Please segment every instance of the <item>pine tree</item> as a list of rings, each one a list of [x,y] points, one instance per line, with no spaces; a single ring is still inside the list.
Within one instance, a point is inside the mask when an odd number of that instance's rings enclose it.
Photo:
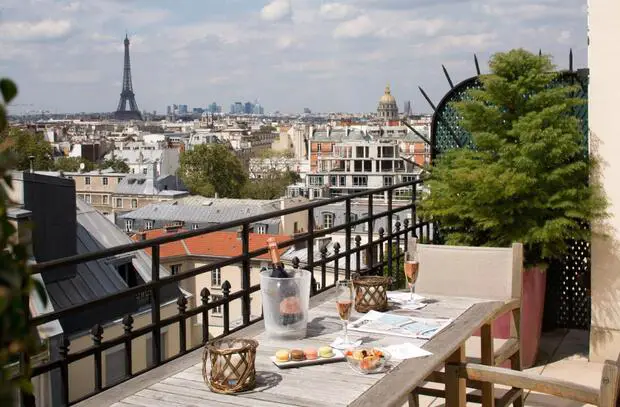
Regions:
[[[505,52],[496,54],[490,60],[490,74],[481,76],[482,88],[470,90],[467,97],[454,105],[461,118],[460,126],[472,134],[474,147],[449,151],[436,160],[429,183],[429,193],[422,198],[421,213],[438,221],[447,244],[482,246],[508,246],[515,241],[525,245],[526,264],[531,265],[562,256],[568,250],[567,239],[588,240],[590,235],[584,224],[604,215],[605,201],[588,181],[591,164],[588,160],[579,121],[573,113],[575,108],[584,102],[574,96],[577,88],[558,83],[558,76],[548,56],[538,56],[521,49]]]

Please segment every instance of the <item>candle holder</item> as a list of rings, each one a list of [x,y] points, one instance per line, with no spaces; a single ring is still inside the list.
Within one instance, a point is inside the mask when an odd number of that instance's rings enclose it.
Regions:
[[[203,378],[209,387],[213,392],[227,394],[249,390],[255,387],[256,381],[255,360],[256,350],[258,346],[258,342],[250,339],[221,339],[206,345],[203,354]],[[210,365],[210,372],[207,372],[207,365]]]
[[[366,276],[362,277],[353,277],[353,283],[355,291],[355,310],[361,313],[365,313],[372,310],[382,312],[388,310],[388,305],[387,292],[392,280],[390,277],[376,276]]]

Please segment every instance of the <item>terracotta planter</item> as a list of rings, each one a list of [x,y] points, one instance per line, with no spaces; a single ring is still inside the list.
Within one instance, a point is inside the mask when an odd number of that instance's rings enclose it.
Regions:
[[[521,354],[522,368],[525,369],[533,366],[536,360],[538,352],[541,334],[545,295],[546,283],[546,271],[545,267],[536,266],[524,269],[522,284],[521,334]],[[510,314],[505,314],[496,319],[493,325],[493,333],[495,338],[505,339],[510,337]]]

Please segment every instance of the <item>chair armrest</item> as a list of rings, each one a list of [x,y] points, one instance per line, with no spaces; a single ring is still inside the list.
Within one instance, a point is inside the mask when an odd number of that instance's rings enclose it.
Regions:
[[[587,386],[525,372],[496,367],[492,367],[478,364],[467,363],[458,365],[459,369],[459,376],[471,380],[486,382],[530,390],[567,399],[573,400],[595,405],[599,405],[599,389],[595,389]]]

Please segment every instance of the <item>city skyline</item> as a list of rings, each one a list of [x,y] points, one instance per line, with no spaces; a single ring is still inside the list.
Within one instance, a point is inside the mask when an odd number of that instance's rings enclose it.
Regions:
[[[122,86],[123,42],[126,28],[131,40],[131,54],[134,91],[140,110],[164,112],[172,100],[203,107],[215,101],[225,107],[234,101],[258,98],[270,111],[301,112],[307,107],[316,112],[373,112],[386,84],[390,84],[399,106],[411,99],[414,112],[430,112],[417,87],[422,86],[435,102],[449,89],[440,67],[445,65],[455,83],[475,74],[472,54],[477,53],[483,73],[490,54],[521,46],[535,52],[539,49],[553,55],[559,68],[567,69],[569,48],[573,49],[576,68],[586,67],[586,0],[484,0],[476,1],[452,0],[434,4],[426,0],[342,0],[338,2],[307,0],[240,1],[194,3],[186,0],[172,6],[162,1],[135,1],[65,2],[50,0],[6,0],[0,15],[0,72],[18,82],[20,93],[10,113],[32,110],[48,110],[58,112],[113,112]]]

